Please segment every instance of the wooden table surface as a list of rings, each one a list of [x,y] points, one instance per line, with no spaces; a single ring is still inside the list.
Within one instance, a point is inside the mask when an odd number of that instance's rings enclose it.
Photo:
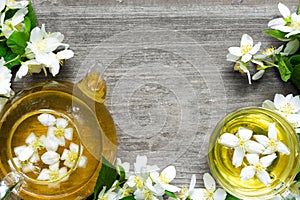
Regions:
[[[61,31],[65,36],[65,41],[75,53],[75,57],[68,61],[56,77],[37,75],[29,76],[13,84],[13,89],[17,91],[26,86],[47,79],[64,80],[75,82],[81,79],[90,66],[101,63],[100,67],[107,82],[108,91],[106,105],[114,118],[118,135],[118,158],[133,163],[137,155],[147,155],[151,164],[156,164],[162,168],[171,164],[177,168],[177,177],[174,183],[180,186],[189,184],[192,174],[196,174],[198,180],[197,187],[203,186],[202,175],[209,170],[207,160],[207,147],[209,137],[215,125],[225,114],[242,107],[253,106],[260,106],[265,99],[273,99],[275,93],[299,93],[292,84],[282,82],[277,71],[270,69],[261,80],[249,85],[246,77],[233,70],[233,63],[226,62],[227,47],[239,45],[242,34],[247,33],[253,37],[255,43],[261,41],[264,48],[272,45],[277,47],[280,43],[262,33],[267,27],[268,21],[280,14],[277,8],[277,1],[269,0],[142,0],[86,0],[82,1],[72,0],[36,0],[33,2],[39,26],[44,23],[48,32]],[[298,2],[295,0],[283,2],[295,12]]]

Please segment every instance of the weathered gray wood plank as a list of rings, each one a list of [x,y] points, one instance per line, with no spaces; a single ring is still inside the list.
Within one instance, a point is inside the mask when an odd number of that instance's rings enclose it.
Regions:
[[[196,186],[202,186],[202,174],[209,171],[206,158],[207,152],[206,148],[209,136],[216,122],[222,118],[224,114],[241,107],[250,106],[258,106],[266,99],[272,99],[275,93],[297,93],[296,89],[289,83],[282,83],[277,72],[271,69],[262,80],[256,82],[252,85],[248,85],[246,77],[242,77],[239,73],[233,71],[233,64],[226,61],[227,48],[231,46],[238,46],[243,33],[247,33],[253,37],[256,42],[261,41],[264,47],[280,44],[269,37],[262,34],[262,30],[267,29],[267,22],[279,14],[276,1],[270,0],[219,0],[215,1],[207,0],[124,0],[120,2],[112,0],[87,0],[83,1],[69,0],[60,1],[56,0],[47,0],[39,1],[35,0],[34,4],[39,24],[45,23],[48,31],[61,31],[65,36],[65,41],[70,44],[76,55],[73,59],[68,61],[57,77],[48,79],[68,80],[74,83],[89,64],[100,60],[105,65],[104,75],[108,85],[108,95],[106,104],[111,112],[117,126],[119,141],[119,156],[124,161],[133,162],[136,155],[145,154],[149,157],[151,164],[155,162],[161,167],[171,164],[176,166],[178,173],[175,182],[179,185],[188,185],[192,174],[196,174],[199,180]],[[41,75],[33,75],[13,84],[14,90],[19,90],[24,86],[46,79]],[[295,10],[297,5],[297,1],[284,1],[286,5]]]

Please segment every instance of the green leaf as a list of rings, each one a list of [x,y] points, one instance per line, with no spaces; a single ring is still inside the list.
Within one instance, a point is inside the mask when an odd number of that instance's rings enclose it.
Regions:
[[[12,18],[18,10],[16,9],[9,9],[9,10],[5,12],[5,20],[8,19]]]
[[[289,68],[286,63],[284,58],[282,56],[278,55],[277,54],[276,58],[278,65],[278,69],[280,73],[281,79],[285,82],[286,82],[290,79],[291,75],[291,70],[290,72]]]
[[[165,190],[165,194],[170,197],[177,199],[177,197],[174,193],[167,190]]]
[[[119,200],[135,200],[134,196],[129,196],[125,197]]]
[[[298,88],[299,91],[300,89],[300,65],[296,65],[298,66],[295,66],[293,71],[291,75],[291,80],[294,85]]]
[[[227,194],[226,199],[224,200],[241,200],[239,198],[235,197],[228,193]]]
[[[24,19],[25,29],[26,32],[30,34],[31,30],[31,21],[29,17],[27,15]]]
[[[300,64],[300,55],[298,54],[294,55],[289,58],[289,63],[294,66]]]
[[[105,185],[106,186],[106,190],[110,189],[113,184],[116,179],[117,181],[118,176],[117,172],[116,167],[111,164],[103,155],[102,158],[102,166],[100,171],[98,177],[96,184],[94,188],[94,200],[97,199],[98,195]]]
[[[31,30],[37,26],[37,23],[35,13],[32,5],[32,1],[30,1],[28,7],[28,12],[27,16],[28,16],[31,22]]]
[[[267,30],[263,32],[268,35],[281,41],[289,41],[292,39],[290,38],[286,38],[285,35],[287,34],[278,30]]]
[[[19,183],[14,184],[11,188],[9,188],[5,195],[1,200],[6,200],[9,196],[10,194],[13,190]]]
[[[29,34],[25,32],[14,31],[8,39],[7,41],[7,45],[12,51],[14,53],[19,55],[23,55],[25,53],[25,49],[27,45],[27,41],[29,40]]]
[[[6,42],[0,42],[0,57],[4,57],[6,55],[8,48]]]
[[[18,55],[14,53],[9,49],[8,50],[4,58],[5,61],[8,62],[16,58]],[[17,60],[5,65],[7,68],[11,69],[12,67],[20,65],[21,61],[21,59],[17,59]]]
[[[118,165],[120,174],[119,173],[120,178],[119,176],[119,181],[120,183],[125,182],[125,178],[126,174],[124,168],[120,165]]]
[[[296,181],[300,181],[300,171],[296,176],[294,180]]]

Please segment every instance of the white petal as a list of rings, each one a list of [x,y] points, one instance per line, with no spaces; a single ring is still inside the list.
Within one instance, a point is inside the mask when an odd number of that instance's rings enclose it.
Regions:
[[[293,112],[298,112],[300,109],[300,100],[299,96],[296,96],[292,98],[290,102],[291,106],[296,110]]]
[[[262,153],[265,149],[265,147],[261,144],[257,142],[250,140],[249,140],[245,142],[245,147],[247,152],[252,153]]]
[[[242,37],[241,42],[241,46],[246,45],[254,46],[253,45],[253,41],[252,37],[247,34],[243,34]]]
[[[163,177],[167,177],[166,178],[171,181],[176,177],[176,170],[174,166],[168,166],[168,167],[164,169],[161,173],[162,178]]]
[[[61,139],[60,137],[58,141],[59,145],[60,146],[65,146],[65,141],[64,137],[61,137]]]
[[[214,200],[225,200],[227,194],[226,193],[223,189],[218,188],[214,193],[213,196]]]
[[[135,161],[134,166],[135,172],[140,173],[142,168],[146,166],[147,162],[147,157],[145,156],[139,156],[139,154],[136,158],[136,163]]]
[[[273,26],[270,28],[277,30],[278,30],[282,32],[287,33],[292,32],[294,29],[288,26],[276,25],[278,26]]]
[[[241,48],[239,47],[231,47],[229,48],[228,49],[229,53],[234,56],[239,57],[243,55],[241,51]]]
[[[254,46],[249,52],[249,54],[253,54],[252,55],[256,54],[259,50],[261,46],[261,42],[259,42],[255,45]]]
[[[253,165],[254,165],[259,162],[259,155],[257,154],[246,154],[246,158],[249,163]]]
[[[45,180],[43,181],[48,180],[49,180],[50,176],[49,175],[49,170],[47,169],[43,169],[37,178],[37,180]]]
[[[237,133],[236,136],[237,134],[240,138],[244,140],[248,140],[252,137],[253,131],[245,128],[239,128]]]
[[[263,135],[255,135],[252,137],[256,138],[254,139],[265,147],[267,147],[269,143],[270,139],[269,141],[269,138]]]
[[[280,110],[281,105],[285,104],[286,101],[284,96],[281,94],[275,94],[274,100],[274,104],[276,108]]]
[[[172,192],[176,193],[174,192],[179,192],[181,189],[179,187],[168,184],[161,184],[164,189],[168,191]]]
[[[35,134],[32,132],[33,133],[29,133],[31,134],[26,138],[25,143],[29,145],[35,142],[37,138]]]
[[[81,156],[78,164],[78,167],[83,168],[85,168],[87,164],[87,157],[85,156]]]
[[[189,187],[189,191],[192,191],[194,188],[196,184],[196,176],[193,174],[191,178],[191,181]]]
[[[200,188],[202,189],[194,189],[192,193],[190,195],[191,199],[194,200],[198,200],[207,199],[209,195],[208,191],[204,189]]]
[[[59,72],[60,68],[60,64],[58,59],[53,59],[51,64],[48,66],[47,66],[49,69],[50,73],[54,76],[56,76]]]
[[[239,58],[241,56],[237,56],[230,54],[232,53],[228,53],[226,57],[226,60],[229,61],[236,62]]]
[[[68,157],[68,155],[70,151],[66,149],[65,148],[61,156],[61,160],[66,160]]]
[[[134,187],[135,185],[135,181],[134,183],[135,177],[133,174],[131,177],[130,175],[127,182],[126,182],[129,187]]]
[[[277,150],[270,147],[267,147],[263,152],[262,154],[264,155],[268,155],[273,153]]]
[[[279,141],[277,149],[277,151],[283,154],[288,155],[290,154],[290,151],[288,147],[283,143]]]
[[[219,143],[224,145],[228,147],[234,147],[238,146],[239,142],[239,139],[234,135],[230,133],[225,133],[221,135],[219,141]]]
[[[293,31],[289,32],[291,33],[286,34],[286,36],[284,37],[288,38],[293,35],[296,35],[300,33],[300,30],[295,30]]]
[[[73,128],[66,128],[64,133],[64,137],[69,140],[71,141],[73,137]]]
[[[67,173],[68,172],[66,167],[62,167],[59,171],[59,177],[62,177],[66,175]],[[68,180],[69,178],[69,176],[67,176],[60,181],[63,182],[64,182]]]
[[[79,146],[76,144],[71,142],[70,145],[70,151],[75,152],[79,152]]]
[[[44,113],[38,116],[38,118],[39,122],[44,126],[54,126],[56,123],[56,119],[53,115],[45,113]]]
[[[61,51],[57,53],[57,57],[62,60],[63,59],[69,59],[73,57],[74,56],[74,52],[71,50],[64,50],[62,51]]]
[[[252,166],[247,166],[245,167],[241,170],[240,179],[244,181],[245,181],[253,177],[254,177],[255,173],[254,167]]]
[[[256,177],[265,185],[268,186],[270,185],[272,181],[269,175],[269,173],[264,170],[262,170],[256,173]]]
[[[265,100],[262,105],[263,108],[265,108],[273,110],[275,109],[275,106],[273,102],[269,100]]]
[[[40,161],[40,157],[39,157],[38,153],[34,153],[30,159],[29,161],[32,163],[36,163],[36,162]]]
[[[56,137],[54,133],[55,128],[51,126],[49,127],[48,128],[47,135],[52,137]]]
[[[289,8],[283,4],[281,3],[279,3],[278,6],[278,8],[281,14],[284,18],[288,18],[291,14]]]
[[[57,128],[64,129],[68,126],[68,121],[63,118],[57,118],[56,123]]]
[[[274,139],[277,140],[277,134],[276,127],[275,123],[270,123],[268,126],[268,136],[270,139]]]
[[[4,9],[6,4],[6,0],[0,0],[0,12],[4,10],[2,9]],[[2,197],[1,196],[1,198],[2,198]]]
[[[17,70],[16,76],[16,80],[18,80],[27,75],[28,71],[28,66],[26,64],[22,64],[18,71]]]
[[[245,155],[245,154],[244,150],[240,147],[236,147],[233,154],[232,163],[235,167],[240,167],[242,165],[243,159]]]
[[[48,151],[52,151],[56,152],[58,148],[59,144],[59,140],[54,136],[50,136],[52,135],[45,137],[45,139],[42,139],[43,143],[44,143],[45,147]]]
[[[26,145],[22,145],[22,146],[15,147],[14,150],[15,153],[18,157],[20,153],[25,150],[27,146]]]
[[[203,176],[204,184],[205,188],[210,192],[213,193],[216,189],[216,185],[215,181],[212,176],[208,173],[205,173]]]
[[[49,169],[53,171],[57,171],[59,168],[59,162],[57,162],[49,166]]]
[[[43,36],[43,34],[40,28],[39,27],[35,27],[31,32],[30,37],[30,42],[36,42],[42,40]]]
[[[24,18],[27,13],[28,13],[28,9],[27,8],[23,8],[19,10],[18,10],[12,18],[12,22],[13,26],[15,26],[24,21]]]
[[[42,159],[43,163],[50,165],[51,165],[59,161],[60,157],[61,156],[57,153],[53,151],[48,151],[41,156],[41,161]]]
[[[33,164],[29,164],[22,167],[22,172],[25,173],[33,172],[37,172],[38,168],[38,167],[31,165]]]
[[[260,80],[258,79],[262,78],[263,74],[264,76],[265,70],[260,70],[252,76],[252,80]]]
[[[277,157],[277,156],[274,152],[273,154],[266,156],[265,156],[261,158],[260,157],[260,161],[265,168],[269,167],[272,163]]]
[[[156,184],[154,185],[155,193],[157,196],[160,196],[164,195],[165,191],[165,190],[160,184]]]
[[[251,60],[252,56],[252,55],[248,53],[244,55],[243,54],[241,61],[245,63],[246,63]]]
[[[270,27],[271,28],[275,26],[284,26],[286,22],[285,21],[283,18],[278,18],[274,19],[270,21],[269,20],[268,27]]]
[[[70,168],[74,167],[74,162],[70,162],[66,160],[64,163],[64,165]]]
[[[19,155],[18,157],[20,161],[25,161],[27,160],[33,155],[34,151],[31,147],[26,147]]]

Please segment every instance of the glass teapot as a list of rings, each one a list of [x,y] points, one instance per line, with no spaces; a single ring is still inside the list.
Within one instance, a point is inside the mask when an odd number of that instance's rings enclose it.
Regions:
[[[76,84],[60,81],[48,81],[36,84],[23,90],[15,95],[3,108],[0,118],[0,174],[2,191],[14,185],[14,193],[10,196],[23,199],[65,199],[84,199],[92,194],[101,166],[102,155],[111,162],[115,161],[117,146],[117,138],[114,123],[108,111],[103,103],[106,95],[106,84],[97,71],[91,70],[83,79]]]

